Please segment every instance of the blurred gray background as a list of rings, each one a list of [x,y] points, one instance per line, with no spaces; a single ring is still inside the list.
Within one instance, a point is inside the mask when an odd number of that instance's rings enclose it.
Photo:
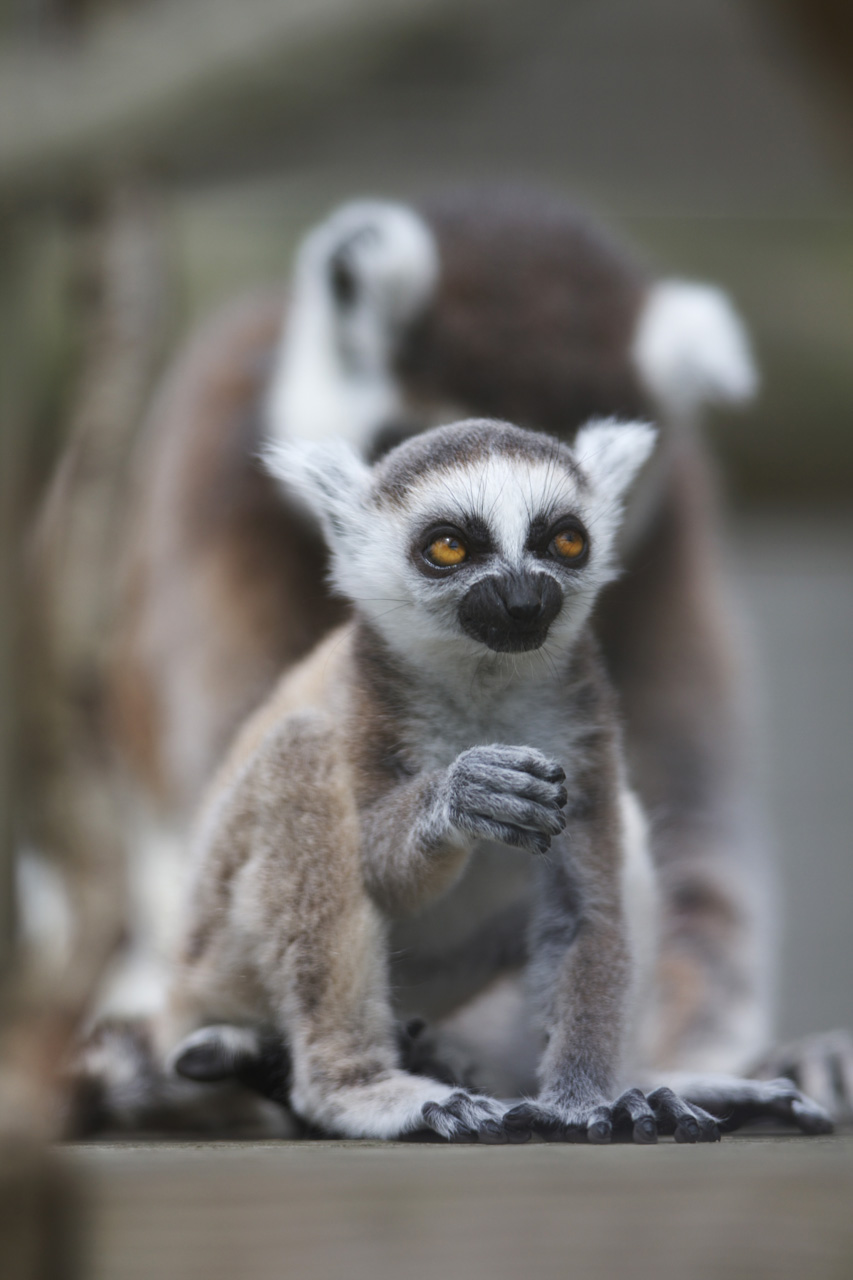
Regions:
[[[2,10],[0,57],[0,179],[15,240],[0,261],[15,290],[14,331],[24,333],[27,445],[26,485],[34,496],[62,439],[64,398],[74,379],[81,226],[106,189],[128,182],[157,207],[172,289],[163,327],[163,356],[195,319],[244,288],[283,277],[297,235],[338,200],[356,194],[405,196],[470,179],[534,182],[571,195],[601,215],[665,272],[715,280],[730,290],[751,328],[763,377],[763,395],[750,411],[709,425],[726,501],[726,550],[744,616],[745,647],[763,731],[756,745],[767,825],[784,873],[784,943],[778,995],[783,1035],[853,1024],[853,850],[853,269],[853,18],[846,0],[500,0],[245,0],[21,1]]]

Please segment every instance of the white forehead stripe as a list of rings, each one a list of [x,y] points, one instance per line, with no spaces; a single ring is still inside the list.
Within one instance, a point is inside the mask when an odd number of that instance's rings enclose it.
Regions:
[[[559,461],[553,462],[513,458],[497,455],[480,462],[465,465],[453,470],[436,470],[413,484],[406,506],[413,523],[436,517],[454,521],[469,517],[481,519],[488,528],[497,550],[510,561],[519,562],[524,552],[532,520],[541,515],[556,515],[578,507],[579,490],[576,480]]]

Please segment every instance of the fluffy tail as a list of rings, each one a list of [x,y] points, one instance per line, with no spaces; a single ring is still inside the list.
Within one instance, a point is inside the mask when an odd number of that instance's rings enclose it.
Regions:
[[[666,414],[676,416],[690,415],[705,405],[717,403],[736,405],[749,400],[758,388],[758,377],[746,328],[726,294],[714,286],[666,279],[652,288],[639,317],[632,352],[635,365],[645,386]]]

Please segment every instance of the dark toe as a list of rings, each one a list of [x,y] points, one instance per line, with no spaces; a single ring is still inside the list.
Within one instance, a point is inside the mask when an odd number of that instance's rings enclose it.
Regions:
[[[643,1117],[634,1124],[633,1129],[633,1141],[638,1144],[647,1145],[655,1144],[658,1140],[657,1127],[653,1117]]]

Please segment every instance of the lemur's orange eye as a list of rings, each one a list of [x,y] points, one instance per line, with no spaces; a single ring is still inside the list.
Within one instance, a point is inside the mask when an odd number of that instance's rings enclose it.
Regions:
[[[584,554],[587,545],[585,537],[578,529],[568,529],[557,534],[552,541],[550,548],[554,554],[567,561],[576,561]]]
[[[468,550],[462,541],[452,535],[444,535],[437,538],[429,545],[424,554],[428,562],[438,567],[454,567],[464,562],[468,555]]]

